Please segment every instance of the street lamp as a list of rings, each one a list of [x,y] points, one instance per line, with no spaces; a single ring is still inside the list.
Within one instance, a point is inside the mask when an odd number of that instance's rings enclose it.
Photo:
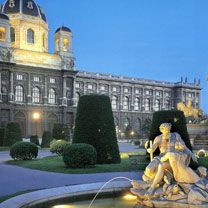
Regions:
[[[40,113],[36,112],[33,113],[33,118],[36,124],[36,136],[38,132],[38,121],[40,118]]]

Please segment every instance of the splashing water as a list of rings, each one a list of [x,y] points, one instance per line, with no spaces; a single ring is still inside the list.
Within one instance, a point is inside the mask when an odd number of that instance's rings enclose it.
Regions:
[[[113,178],[106,182],[99,190],[95,196],[92,200],[89,206],[88,207],[88,208],[92,208],[91,207],[96,198],[105,186],[109,183],[115,180],[120,179],[125,179],[131,182],[132,182],[132,180],[126,177],[116,177],[114,178]]]

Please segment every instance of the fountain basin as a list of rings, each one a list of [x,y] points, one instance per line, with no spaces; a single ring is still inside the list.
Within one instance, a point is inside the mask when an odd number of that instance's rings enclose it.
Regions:
[[[92,199],[94,196],[105,183],[104,182],[102,183],[98,183],[78,185],[61,187],[57,188],[48,189],[32,192],[18,196],[17,196],[6,201],[0,204],[0,208],[42,208],[49,207],[55,204],[63,203],[67,201],[76,201],[82,199]],[[115,181],[106,185],[105,187],[102,191],[101,195],[115,196],[117,194],[127,191],[131,188],[131,183],[128,181]]]

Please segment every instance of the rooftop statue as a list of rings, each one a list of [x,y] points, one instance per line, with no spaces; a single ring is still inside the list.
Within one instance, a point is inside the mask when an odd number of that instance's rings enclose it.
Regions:
[[[146,168],[143,176],[141,181],[132,181],[133,188],[131,190],[132,193],[138,196],[139,204],[151,207],[182,207],[191,207],[190,205],[201,207],[208,207],[208,189],[207,170],[203,167],[199,167],[196,172],[190,168],[189,165],[191,159],[197,162],[197,158],[195,156],[186,146],[180,135],[176,132],[171,133],[171,123],[164,123],[160,125],[160,129],[161,135],[157,136],[154,140],[152,145],[146,151],[152,155],[157,148],[159,148],[160,152],[159,156],[153,157],[151,156],[152,160]]]

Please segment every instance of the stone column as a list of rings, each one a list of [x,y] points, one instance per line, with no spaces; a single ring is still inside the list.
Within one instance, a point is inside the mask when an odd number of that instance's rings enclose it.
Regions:
[[[133,85],[131,89],[132,90],[131,95],[131,110],[134,110],[135,100],[135,88]]]
[[[27,95],[28,99],[28,103],[32,103],[31,89],[31,76],[29,72],[28,77],[28,97]]]
[[[62,102],[62,106],[67,106],[67,102],[66,93],[67,92],[66,85],[66,78],[64,75],[63,80],[63,93]]]
[[[120,91],[121,89],[120,94],[120,110],[123,110],[123,95],[124,91],[123,93],[124,88],[122,84],[121,83]]]
[[[47,76],[45,76],[44,79],[44,105],[47,105],[48,103],[48,91],[47,80]]]
[[[162,95],[162,110],[165,110],[165,93],[163,88]]]
[[[9,101],[12,102],[14,101],[14,90],[13,77],[13,72],[10,72],[10,90],[9,97]]]
[[[142,104],[141,108],[141,112],[144,112],[145,110],[145,88],[142,88],[142,97],[141,106]]]
[[[76,95],[76,85],[75,78],[73,78],[73,83],[72,81],[73,87],[72,85],[73,89],[73,94],[72,92],[73,96],[72,101],[73,102],[73,106],[76,106],[77,104],[77,100],[78,102]]]

